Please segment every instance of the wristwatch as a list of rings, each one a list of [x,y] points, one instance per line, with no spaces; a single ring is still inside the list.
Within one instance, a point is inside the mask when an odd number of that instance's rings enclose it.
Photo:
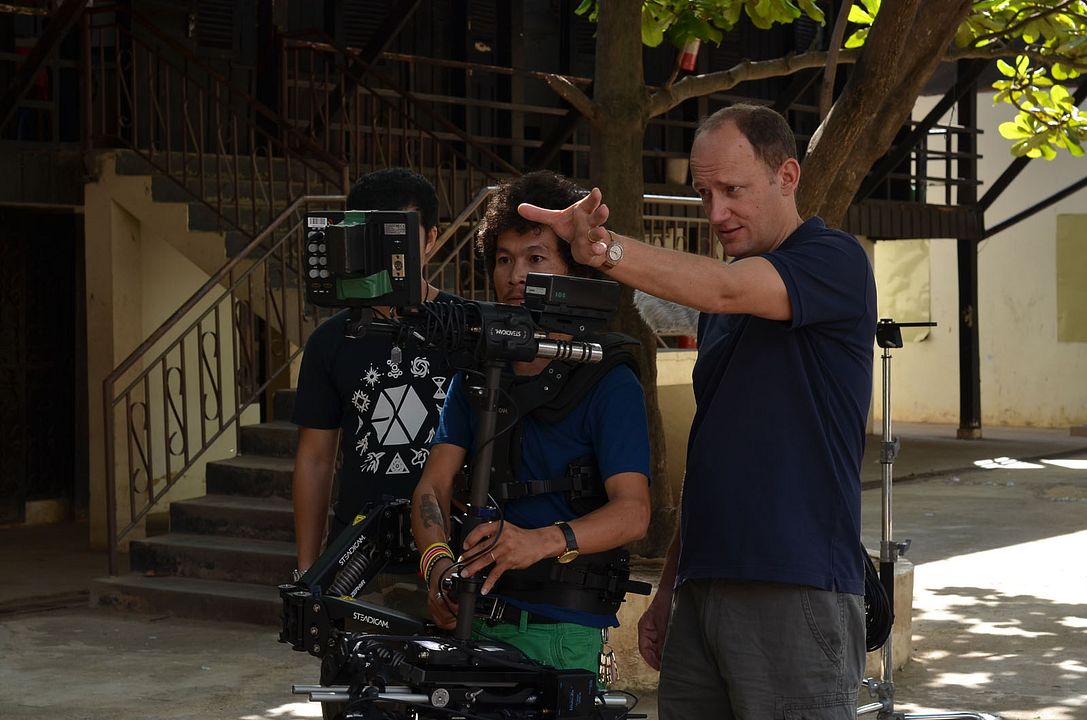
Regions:
[[[571,527],[566,522],[560,521],[553,523],[559,527],[565,537],[566,545],[566,550],[556,558],[558,562],[563,564],[570,563],[579,556],[579,551],[576,537]]]
[[[615,236],[611,229],[607,230],[610,240],[605,252],[605,258],[602,267],[609,270],[613,268],[622,260],[624,252],[623,246]]]

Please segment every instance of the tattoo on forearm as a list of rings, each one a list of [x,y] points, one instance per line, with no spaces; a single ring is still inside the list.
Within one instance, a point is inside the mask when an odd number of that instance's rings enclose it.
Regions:
[[[436,498],[433,494],[424,494],[421,500],[420,507],[420,516],[426,528],[436,527],[441,527],[444,533],[448,536],[448,529],[443,514],[438,505]]]

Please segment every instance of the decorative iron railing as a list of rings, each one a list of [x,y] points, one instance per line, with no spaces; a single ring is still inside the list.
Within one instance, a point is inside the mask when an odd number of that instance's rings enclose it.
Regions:
[[[243,410],[257,402],[264,390],[289,369],[320,317],[305,301],[302,266],[303,214],[308,210],[343,208],[344,196],[314,196],[297,199],[195,293],[116,368],[103,382],[104,424],[110,568],[116,574],[118,549],[122,541],[228,429],[241,427]],[[118,494],[118,478],[122,478],[123,496]]]

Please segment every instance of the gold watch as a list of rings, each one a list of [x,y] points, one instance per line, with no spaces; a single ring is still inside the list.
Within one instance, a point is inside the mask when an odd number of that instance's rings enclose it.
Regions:
[[[562,521],[558,521],[553,524],[559,527],[565,537],[566,545],[566,550],[556,558],[558,562],[564,564],[569,563],[576,559],[579,555],[578,543],[575,535],[572,529],[567,522]]]

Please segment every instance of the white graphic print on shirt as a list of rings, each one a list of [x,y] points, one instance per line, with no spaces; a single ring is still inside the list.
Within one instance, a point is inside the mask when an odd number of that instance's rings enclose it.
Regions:
[[[393,457],[386,472],[387,475],[402,474],[409,474],[410,470],[404,462],[399,453],[396,453]]]
[[[351,403],[358,412],[358,422],[354,449],[361,461],[361,471],[366,474],[381,475],[394,475],[411,473],[413,467],[421,469],[429,455],[428,447],[435,433],[435,428],[429,427],[424,440],[421,433],[435,409],[439,411],[446,394],[445,386],[448,378],[443,376],[428,377],[431,364],[427,357],[414,357],[409,364],[410,374],[406,374],[398,362],[386,360],[389,370],[383,373],[372,363],[359,380],[361,386],[353,394]],[[410,464],[401,453],[390,451],[394,446],[410,446]],[[429,395],[433,399],[423,400]]]

